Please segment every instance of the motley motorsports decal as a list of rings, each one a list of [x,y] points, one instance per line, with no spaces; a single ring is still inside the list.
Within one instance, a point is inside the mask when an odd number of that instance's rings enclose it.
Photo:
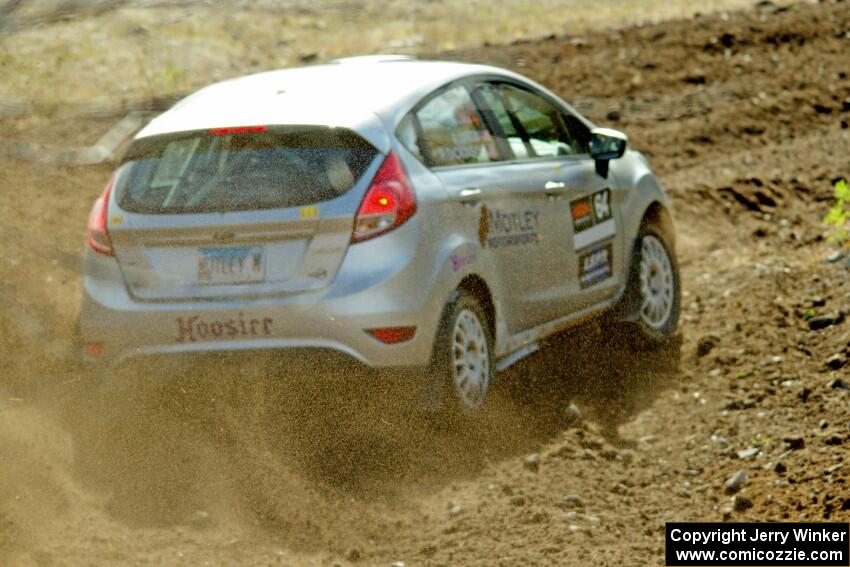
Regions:
[[[482,245],[494,248],[499,248],[537,243],[539,239],[538,227],[539,223],[539,211],[527,210],[520,212],[505,211],[497,209],[489,209],[485,206],[482,211],[479,229],[479,239]]]
[[[611,268],[612,256],[612,243],[610,242],[603,245],[595,247],[580,255],[578,260],[580,288],[584,289],[590,287],[611,277],[612,272]]]
[[[479,224],[478,233],[479,242],[482,248],[486,247],[487,242],[487,238],[489,234],[489,211],[486,205],[482,205]]]
[[[575,250],[578,250],[611,237],[615,234],[616,228],[611,205],[611,189],[605,189],[571,202],[570,207],[574,231]]]

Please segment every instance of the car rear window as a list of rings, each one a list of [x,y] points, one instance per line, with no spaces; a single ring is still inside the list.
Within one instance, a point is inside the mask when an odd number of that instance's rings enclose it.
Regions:
[[[345,193],[358,181],[378,151],[350,130],[323,127],[254,127],[241,129],[222,129],[142,138],[132,143],[123,160],[115,190],[119,205],[127,211],[154,214],[216,212],[296,207],[332,199]]]

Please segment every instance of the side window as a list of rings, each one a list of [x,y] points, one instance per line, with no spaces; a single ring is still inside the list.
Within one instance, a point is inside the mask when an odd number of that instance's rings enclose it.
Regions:
[[[477,88],[476,94],[481,97],[482,102],[493,115],[493,119],[497,122],[514,156],[519,159],[524,159],[534,155],[529,142],[520,132],[522,128],[515,116],[510,115],[503,102],[501,87],[490,83],[486,83]]]
[[[421,161],[424,161],[416,131],[416,127],[414,123],[414,119],[411,115],[407,115],[401,122],[397,130],[397,136],[402,144]]]
[[[426,103],[416,114],[421,130],[423,144],[431,165],[439,166],[498,161],[500,157],[494,140],[466,89],[460,85],[447,90]]]
[[[525,131],[535,155],[545,157],[574,154],[578,153],[571,145],[558,109],[545,100],[527,91],[506,85],[503,87],[506,103],[510,110],[515,115]]]
[[[524,153],[537,157],[565,156],[588,153],[587,138],[584,125],[576,118],[565,114],[550,101],[535,93],[507,84],[496,86],[502,93],[501,99],[507,111],[514,119],[514,125],[518,127],[525,146]],[[517,144],[511,143],[512,148]],[[516,157],[523,157],[519,153]]]

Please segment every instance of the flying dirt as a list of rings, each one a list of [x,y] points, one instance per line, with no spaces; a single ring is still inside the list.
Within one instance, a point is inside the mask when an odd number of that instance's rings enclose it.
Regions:
[[[559,93],[599,124],[628,131],[631,145],[646,153],[673,201],[684,290],[680,341],[649,356],[625,351],[595,323],[559,338],[498,378],[487,412],[460,430],[446,427],[410,412],[403,380],[380,379],[331,358],[288,364],[270,357],[223,357],[198,363],[96,374],[63,358],[61,346],[72,343],[80,288],[79,265],[87,213],[110,173],[110,166],[63,167],[0,156],[0,247],[5,268],[0,297],[0,565],[475,565],[556,564],[645,566],[663,563],[665,521],[850,520],[850,350],[848,253],[832,242],[822,218],[832,204],[834,183],[850,175],[850,3],[829,2],[781,7],[762,2],[747,11],[437,54],[441,57],[514,68]],[[6,140],[90,145],[115,121],[28,116],[0,118]]]

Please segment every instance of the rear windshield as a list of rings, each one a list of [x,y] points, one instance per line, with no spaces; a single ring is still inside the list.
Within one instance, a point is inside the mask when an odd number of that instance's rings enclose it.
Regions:
[[[296,207],[332,199],[345,193],[356,183],[377,153],[374,147],[351,131],[324,127],[261,127],[235,133],[226,129],[142,138],[131,144],[123,161],[115,190],[120,206],[127,211],[145,213],[194,213]]]

